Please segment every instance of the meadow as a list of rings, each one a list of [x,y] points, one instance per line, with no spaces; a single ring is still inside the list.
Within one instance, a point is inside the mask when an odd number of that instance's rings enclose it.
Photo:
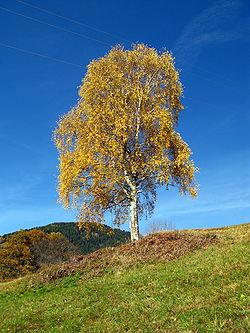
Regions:
[[[140,254],[133,256],[131,251],[120,251],[135,245],[127,244],[114,248],[94,252],[90,266],[77,264],[77,269],[61,279],[56,274],[46,281],[46,274],[42,272],[0,284],[0,332],[41,332],[47,333],[94,332],[141,332],[145,333],[158,332],[164,333],[187,332],[211,333],[226,332],[236,333],[249,331],[247,311],[249,302],[248,294],[249,288],[249,237],[250,223],[238,226],[219,229],[183,231],[180,235],[205,235],[205,239],[215,240],[191,249],[172,258],[171,254],[176,253],[174,246],[170,252],[164,252],[162,241],[157,241],[169,233],[160,233],[148,237],[149,241],[141,240],[133,251]],[[160,254],[166,253],[157,258],[157,245]],[[52,267],[52,272],[57,271],[59,267]],[[150,241],[154,251],[150,252]],[[129,262],[129,256],[135,258]],[[143,245],[147,250],[142,250]],[[108,265],[109,260],[113,265]],[[143,254],[149,253],[148,257]],[[84,256],[80,259],[84,261]]]

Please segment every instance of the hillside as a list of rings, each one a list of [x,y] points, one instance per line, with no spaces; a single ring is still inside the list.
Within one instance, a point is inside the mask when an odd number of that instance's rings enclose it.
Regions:
[[[102,249],[85,256],[79,256],[70,262],[15,281],[0,284],[0,332],[66,332],[110,332],[140,332],[144,333],[207,332],[249,332],[247,313],[249,277],[249,238],[250,224],[219,229],[161,233],[148,236],[136,243],[127,244],[114,248]]]
[[[62,234],[72,243],[78,248],[80,252],[84,254],[89,253],[101,248],[110,246],[114,246],[128,241],[130,237],[130,233],[116,228],[114,229],[106,225],[101,225],[101,226],[94,224],[89,224],[90,228],[90,232],[88,236],[85,228],[82,228],[80,231],[75,222],[57,222],[52,224],[25,230],[33,230],[31,229],[41,230],[46,233],[60,232]],[[15,233],[12,233],[1,236],[5,238]]]

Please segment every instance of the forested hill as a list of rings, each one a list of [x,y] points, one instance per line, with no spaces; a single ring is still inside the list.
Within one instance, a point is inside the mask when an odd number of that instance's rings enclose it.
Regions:
[[[115,246],[122,243],[128,241],[130,237],[130,233],[116,228],[114,229],[106,225],[87,223],[80,231],[75,222],[57,222],[43,226],[30,229],[28,230],[36,229],[44,231],[46,233],[59,232],[65,236],[70,242],[77,246],[81,253],[89,253],[101,248],[111,246]],[[15,233],[12,233],[1,236],[5,238]]]

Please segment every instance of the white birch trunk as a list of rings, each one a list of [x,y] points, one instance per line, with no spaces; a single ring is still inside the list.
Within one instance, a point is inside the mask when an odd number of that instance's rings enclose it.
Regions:
[[[130,210],[130,227],[131,237],[131,241],[134,241],[139,239],[139,232],[138,213],[138,195],[137,190],[135,187],[132,191],[131,195]]]

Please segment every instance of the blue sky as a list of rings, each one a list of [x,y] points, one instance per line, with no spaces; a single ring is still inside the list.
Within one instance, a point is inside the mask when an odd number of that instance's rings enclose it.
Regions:
[[[0,234],[24,228],[32,227],[58,221],[74,221],[75,212],[64,210],[57,202],[56,184],[57,172],[57,153],[51,139],[52,132],[60,115],[66,113],[77,101],[77,89],[85,73],[86,66],[91,59],[103,56],[115,43],[122,43],[127,47],[133,42],[144,42],[160,50],[164,47],[173,52],[176,59],[176,65],[181,71],[181,79],[185,87],[183,103],[186,107],[180,118],[179,130],[193,150],[193,158],[200,169],[197,179],[200,185],[199,197],[194,200],[180,196],[176,190],[164,191],[160,189],[153,219],[167,221],[177,228],[212,227],[242,223],[250,220],[250,142],[249,138],[250,116],[249,80],[250,74],[250,3],[246,0],[204,1],[145,1],[78,0],[68,1],[30,0],[24,1],[2,0],[0,4],[0,84],[1,94],[0,143],[1,147],[0,180]],[[144,219],[141,224],[141,232],[146,232],[149,226]],[[59,16],[51,15],[48,11],[72,19],[66,20]]]

